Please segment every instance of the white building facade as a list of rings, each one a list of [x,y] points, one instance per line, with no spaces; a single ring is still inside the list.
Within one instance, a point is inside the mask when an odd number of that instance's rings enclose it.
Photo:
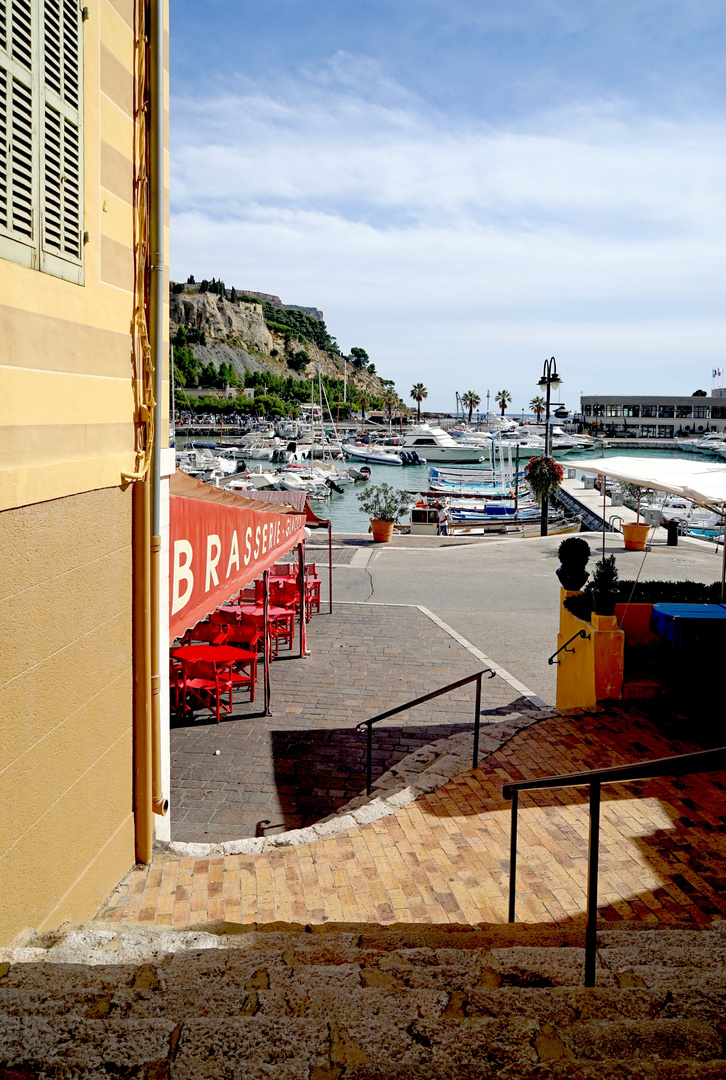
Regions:
[[[712,396],[581,395],[581,414],[583,425],[594,433],[614,437],[654,438],[692,437],[712,432],[726,432],[726,388],[713,391]]]

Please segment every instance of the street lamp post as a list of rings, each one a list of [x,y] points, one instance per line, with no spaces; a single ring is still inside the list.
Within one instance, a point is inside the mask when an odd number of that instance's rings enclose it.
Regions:
[[[548,458],[551,456],[551,435],[550,420],[551,390],[557,395],[562,381],[557,372],[555,356],[544,361],[543,373],[538,383],[539,388],[546,391],[546,410],[545,445],[544,456]],[[541,536],[548,536],[548,514],[549,496],[542,502],[541,513]]]

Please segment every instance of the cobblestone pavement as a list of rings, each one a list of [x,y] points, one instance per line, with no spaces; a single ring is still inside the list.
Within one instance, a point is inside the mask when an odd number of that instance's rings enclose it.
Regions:
[[[206,712],[197,712],[198,720],[171,729],[171,805],[173,841],[208,843],[270,834],[315,823],[361,793],[365,785],[365,736],[355,731],[357,722],[482,669],[481,661],[415,607],[335,605],[332,616],[324,610],[308,624],[309,658],[294,659],[282,648],[279,659],[271,664],[271,717],[261,716],[262,680],[254,705],[242,699],[232,714],[219,724]],[[449,734],[473,728],[474,688],[474,684],[384,723],[374,731],[374,777],[414,750]],[[483,680],[482,709],[500,708],[518,698],[518,693],[499,677]]]
[[[622,707],[592,716],[547,718],[521,732],[473,772],[467,772],[389,817],[313,843],[267,851],[257,856],[234,855],[195,859],[157,853],[151,868],[135,868],[112,895],[98,917],[130,923],[184,926],[224,920],[233,923],[413,922],[432,923],[501,923],[506,921],[510,808],[501,793],[504,782],[664,756],[697,748],[663,735],[639,709]],[[609,786],[604,789],[601,816],[600,917],[605,920],[708,923],[726,913],[726,773]],[[588,810],[584,792],[567,789],[526,793],[521,796],[517,920],[562,923],[582,916],[586,905]]]
[[[358,549],[357,545],[344,544],[336,538],[332,545],[332,560],[333,566],[349,565]],[[329,550],[327,542],[320,545],[311,545],[308,541],[306,545],[307,561],[318,565],[323,565],[327,568],[329,564]],[[296,553],[283,558],[279,562],[296,565],[297,559]],[[327,603],[327,581],[322,589]]]

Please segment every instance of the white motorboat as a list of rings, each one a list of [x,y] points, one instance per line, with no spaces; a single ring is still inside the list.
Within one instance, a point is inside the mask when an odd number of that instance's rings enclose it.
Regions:
[[[685,440],[682,447],[696,453],[711,454],[718,454],[722,452],[726,449],[726,438],[724,433],[712,432],[694,440]]]
[[[276,474],[268,471],[264,471],[261,465],[254,471],[250,471],[247,475],[246,479],[251,483],[254,488],[262,489],[267,488],[276,488],[277,484],[277,478]]]
[[[176,462],[179,469],[193,476],[200,476],[213,473],[220,476],[235,474],[237,470],[237,461],[226,455],[214,455],[209,447],[202,447],[189,449],[184,451],[176,451]]]
[[[399,450],[414,452],[427,461],[434,463],[440,462],[453,464],[478,463],[486,457],[485,448],[477,445],[467,446],[461,441],[455,439],[441,428],[431,426],[427,424],[421,424],[399,437]]]
[[[513,431],[495,435],[491,444],[496,448],[510,447],[514,450],[519,446],[520,457],[531,457],[544,454],[545,446],[543,439],[520,428]]]
[[[376,444],[350,443],[344,443],[342,447],[343,453],[348,457],[371,464],[393,465],[402,466],[403,461],[399,454],[391,452]]]
[[[242,496],[253,497],[256,490],[255,486],[247,479],[243,477],[235,478],[223,484],[218,485],[223,489]]]
[[[491,450],[492,440],[492,434],[487,432],[477,432],[471,431],[465,428],[450,428],[446,432],[459,443],[464,446],[481,448],[485,456],[488,456]]]

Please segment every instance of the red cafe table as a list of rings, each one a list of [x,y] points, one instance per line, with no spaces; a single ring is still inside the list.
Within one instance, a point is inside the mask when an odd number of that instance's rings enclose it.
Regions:
[[[264,605],[260,604],[244,603],[245,604],[225,605],[219,607],[217,611],[223,619],[233,622],[247,623],[254,627],[256,639],[261,639],[264,631]],[[271,604],[268,608],[268,620],[271,631],[271,637],[275,654],[277,654],[279,645],[279,638],[286,640],[291,648],[293,644],[294,624],[294,611]]]
[[[188,687],[201,702],[215,712],[219,722],[221,711],[230,712],[232,707],[232,692],[235,685],[250,687],[250,700],[254,701],[257,670],[257,653],[230,646],[203,643],[176,647],[171,650],[171,656],[181,662],[184,674],[184,698]],[[195,665],[211,665],[215,675],[214,683],[211,679],[195,677]],[[221,700],[221,689],[230,689],[229,707],[223,706]],[[239,668],[250,671],[248,675],[240,673]],[[209,704],[214,699],[214,708]],[[226,668],[227,674],[223,674]]]

